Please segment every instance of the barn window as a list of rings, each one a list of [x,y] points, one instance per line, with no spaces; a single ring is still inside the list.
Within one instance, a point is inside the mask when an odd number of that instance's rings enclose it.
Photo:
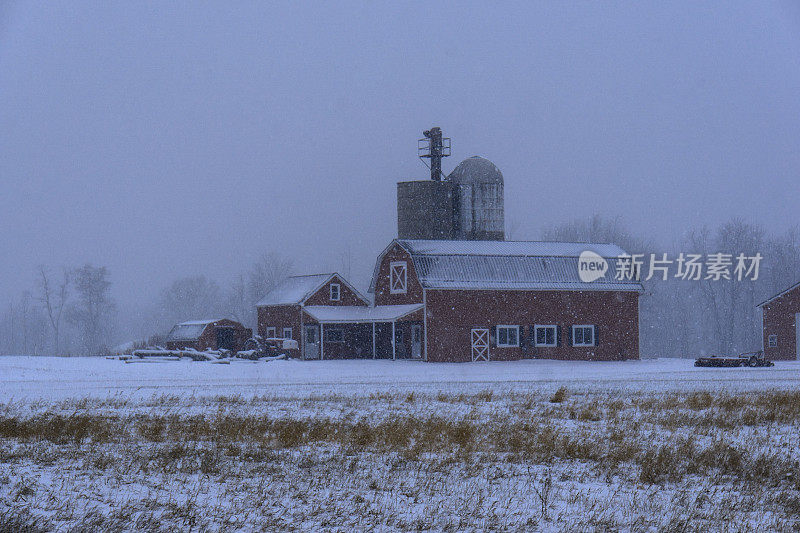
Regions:
[[[334,328],[332,329],[325,329],[325,341],[332,343],[344,343],[344,332],[342,329]]]
[[[407,262],[390,262],[390,294],[407,293]]]
[[[292,332],[293,334],[292,328],[283,328],[282,334],[282,338],[288,339],[292,339]]]
[[[335,301],[340,301],[340,284],[335,283],[331,283],[333,284],[330,284],[330,300]]]
[[[553,347],[557,346],[557,325],[535,325],[535,346],[540,347]]]
[[[592,325],[576,325],[572,327],[572,346],[596,346],[596,335],[595,333],[596,327]]]
[[[778,341],[778,336],[775,334],[768,336],[768,346],[772,348],[773,348],[777,347]]]
[[[276,336],[276,327],[272,326],[267,326],[266,329],[265,334],[267,338],[275,338]]]
[[[498,325],[496,329],[497,337],[497,341],[496,343],[498,347],[519,347],[519,326],[502,325]]]

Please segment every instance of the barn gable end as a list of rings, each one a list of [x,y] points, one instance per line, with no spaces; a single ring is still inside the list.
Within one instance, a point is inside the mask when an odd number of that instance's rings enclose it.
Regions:
[[[800,349],[798,345],[800,330],[797,323],[800,316],[800,282],[758,305],[762,310],[763,349],[766,357],[771,360],[793,360],[800,359]]]

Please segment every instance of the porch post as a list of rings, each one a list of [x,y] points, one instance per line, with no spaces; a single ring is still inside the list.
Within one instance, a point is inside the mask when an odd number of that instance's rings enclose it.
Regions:
[[[305,339],[304,320],[302,306],[300,312],[300,340],[299,345],[301,353],[301,359],[304,360],[306,359],[305,343]]]
[[[376,359],[376,323],[372,321],[372,353],[373,359]]]
[[[320,360],[324,360],[324,323],[320,321]]]
[[[396,358],[396,347],[395,326],[395,321],[392,321],[392,359],[395,360]]]

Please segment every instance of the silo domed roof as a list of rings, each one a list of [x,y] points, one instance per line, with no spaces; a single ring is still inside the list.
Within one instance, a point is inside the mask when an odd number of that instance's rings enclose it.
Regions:
[[[450,174],[447,178],[456,183],[503,183],[504,179],[500,170],[489,160],[479,156],[472,156],[460,162]]]

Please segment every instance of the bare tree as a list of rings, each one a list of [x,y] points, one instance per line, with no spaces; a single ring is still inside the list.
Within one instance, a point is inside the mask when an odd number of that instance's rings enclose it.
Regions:
[[[66,320],[78,328],[86,354],[94,354],[104,345],[106,338],[110,331],[110,323],[115,305],[109,294],[111,283],[109,279],[109,273],[106,267],[97,267],[87,264],[71,273],[78,300],[68,308]]]
[[[345,245],[340,253],[340,260],[341,270],[340,272],[343,277],[348,280],[350,279],[352,271],[352,267],[353,257],[352,249],[349,243]]]
[[[9,303],[7,310],[0,315],[0,354],[16,354],[39,355],[47,341],[47,325],[45,317],[39,308],[33,304],[33,299],[29,291],[24,291],[18,299],[12,299]]]
[[[159,329],[169,328],[177,322],[195,319],[206,319],[215,318],[222,311],[221,298],[221,290],[217,283],[203,276],[194,276],[179,279],[163,290],[159,300],[158,315]]]
[[[38,295],[37,299],[42,305],[46,313],[53,336],[53,345],[55,353],[59,355],[60,347],[60,329],[62,317],[69,295],[69,271],[64,267],[63,274],[58,283],[53,281],[48,270],[44,265],[40,265],[38,272]]]
[[[250,268],[247,272],[239,275],[233,282],[229,291],[226,306],[230,315],[248,327],[256,327],[256,305],[258,301],[271,291],[291,273],[293,262],[274,253],[264,253]]]

